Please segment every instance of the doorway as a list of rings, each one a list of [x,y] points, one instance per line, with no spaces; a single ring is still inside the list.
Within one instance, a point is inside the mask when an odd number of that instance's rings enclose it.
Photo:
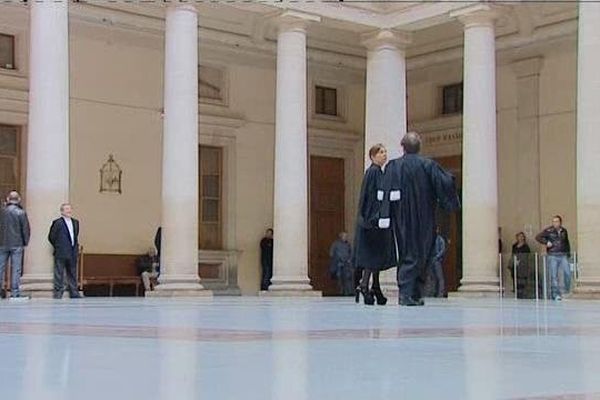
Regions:
[[[338,283],[329,276],[329,250],[331,245],[336,239],[339,233],[345,230],[345,184],[344,159],[338,158],[315,156],[310,156],[310,238],[309,261],[309,276],[311,284],[315,290],[322,291],[324,296],[334,296],[339,294]]]
[[[443,236],[449,241],[443,267],[447,292],[453,292],[458,290],[462,276],[462,209],[453,213],[448,213],[437,210],[436,215],[437,222],[441,228]],[[462,191],[462,155],[434,158],[443,168],[447,170],[455,176],[458,193],[460,198]]]

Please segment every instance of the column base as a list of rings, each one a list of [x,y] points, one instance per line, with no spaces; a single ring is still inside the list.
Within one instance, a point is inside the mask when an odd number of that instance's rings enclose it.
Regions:
[[[259,297],[305,297],[318,298],[322,297],[322,292],[311,289],[309,290],[305,290],[283,289],[270,289],[266,291],[259,291]]]
[[[258,296],[265,297],[322,297],[322,292],[313,289],[308,278],[300,277],[288,277],[284,278],[274,278],[271,285],[267,291],[260,291]]]
[[[457,292],[448,293],[448,298],[491,298],[500,296],[501,290],[498,279],[492,279],[488,280],[477,280],[463,281]]]
[[[25,274],[21,279],[21,283],[20,288],[21,294],[28,296],[32,298],[52,298],[54,289],[53,282],[53,275],[35,275]]]
[[[596,300],[600,299],[600,280],[580,280],[577,285],[574,289],[572,294],[568,297],[571,299],[591,299]]]
[[[212,291],[203,288],[199,289],[192,289],[170,288],[164,288],[159,290],[157,285],[157,289],[145,293],[145,297],[150,298],[198,298],[202,297],[207,298],[212,298],[213,296]]]
[[[159,283],[154,290],[145,293],[145,297],[152,298],[183,297],[212,297],[213,295],[212,291],[206,289],[201,285],[198,277],[193,275],[187,276],[166,275],[159,279]]]

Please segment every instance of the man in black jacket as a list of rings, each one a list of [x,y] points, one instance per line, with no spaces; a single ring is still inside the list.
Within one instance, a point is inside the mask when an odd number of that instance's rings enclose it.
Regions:
[[[536,240],[541,244],[546,246],[547,254],[547,265],[551,281],[551,294],[553,300],[560,301],[563,294],[569,290],[571,278],[570,267],[568,260],[571,249],[567,230],[562,225],[562,218],[559,214],[553,217],[551,226],[546,228],[536,236]],[[559,288],[559,273],[562,273],[564,278],[564,289]]]
[[[79,246],[78,238],[79,230],[79,221],[72,217],[72,206],[66,202],[60,207],[61,217],[53,221],[49,234],[48,239],[54,248],[55,267],[54,272],[54,292],[53,297],[56,299],[61,299],[65,288],[65,274],[70,298],[77,298],[81,297],[78,292],[77,285],[77,265]]]
[[[12,190],[9,194],[6,200],[6,204],[0,212],[0,286],[4,277],[4,273],[9,257],[11,262],[11,299],[15,299],[21,297],[20,292],[20,281],[22,273],[22,269],[24,248],[28,245],[30,237],[30,227],[27,215],[21,206],[21,198],[18,192]]]
[[[271,285],[271,281],[273,274],[273,229],[269,228],[260,243],[261,257],[261,265],[262,269],[261,280],[261,290],[264,291],[268,290],[269,286]]]

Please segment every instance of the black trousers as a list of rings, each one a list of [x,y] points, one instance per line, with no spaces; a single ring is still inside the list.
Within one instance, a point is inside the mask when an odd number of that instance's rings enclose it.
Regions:
[[[422,266],[420,266],[417,260],[409,256],[403,259],[400,266],[397,270],[397,281],[399,289],[399,295],[404,298],[411,297],[416,300],[422,298],[422,286],[424,282],[422,274],[424,270]]]
[[[261,287],[261,290],[264,291],[268,290],[268,289],[271,284],[271,280],[273,276],[273,267],[272,263],[267,262],[263,262],[262,265]]]
[[[79,297],[79,294],[77,286],[77,260],[74,256],[70,258],[55,258],[54,279],[54,291],[53,296],[56,300],[62,298],[65,287],[65,277],[66,279],[66,285],[71,298]]]

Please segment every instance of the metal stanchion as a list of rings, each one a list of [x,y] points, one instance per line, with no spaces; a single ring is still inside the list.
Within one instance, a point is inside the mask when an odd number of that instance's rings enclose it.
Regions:
[[[539,254],[535,252],[535,296],[536,302],[539,301]]]
[[[574,252],[573,255],[574,269],[573,273],[575,282],[578,282],[579,278],[579,272],[578,259],[577,252]]]
[[[500,292],[499,294],[500,298],[503,298],[504,293],[504,289],[502,265],[502,255],[503,254],[499,253],[499,276]]]
[[[517,279],[517,256],[513,256],[513,280],[514,294],[514,298],[517,299],[518,298],[517,285]]]
[[[546,302],[548,298],[547,287],[547,257],[543,257],[543,275],[544,279],[543,284],[543,298]]]

